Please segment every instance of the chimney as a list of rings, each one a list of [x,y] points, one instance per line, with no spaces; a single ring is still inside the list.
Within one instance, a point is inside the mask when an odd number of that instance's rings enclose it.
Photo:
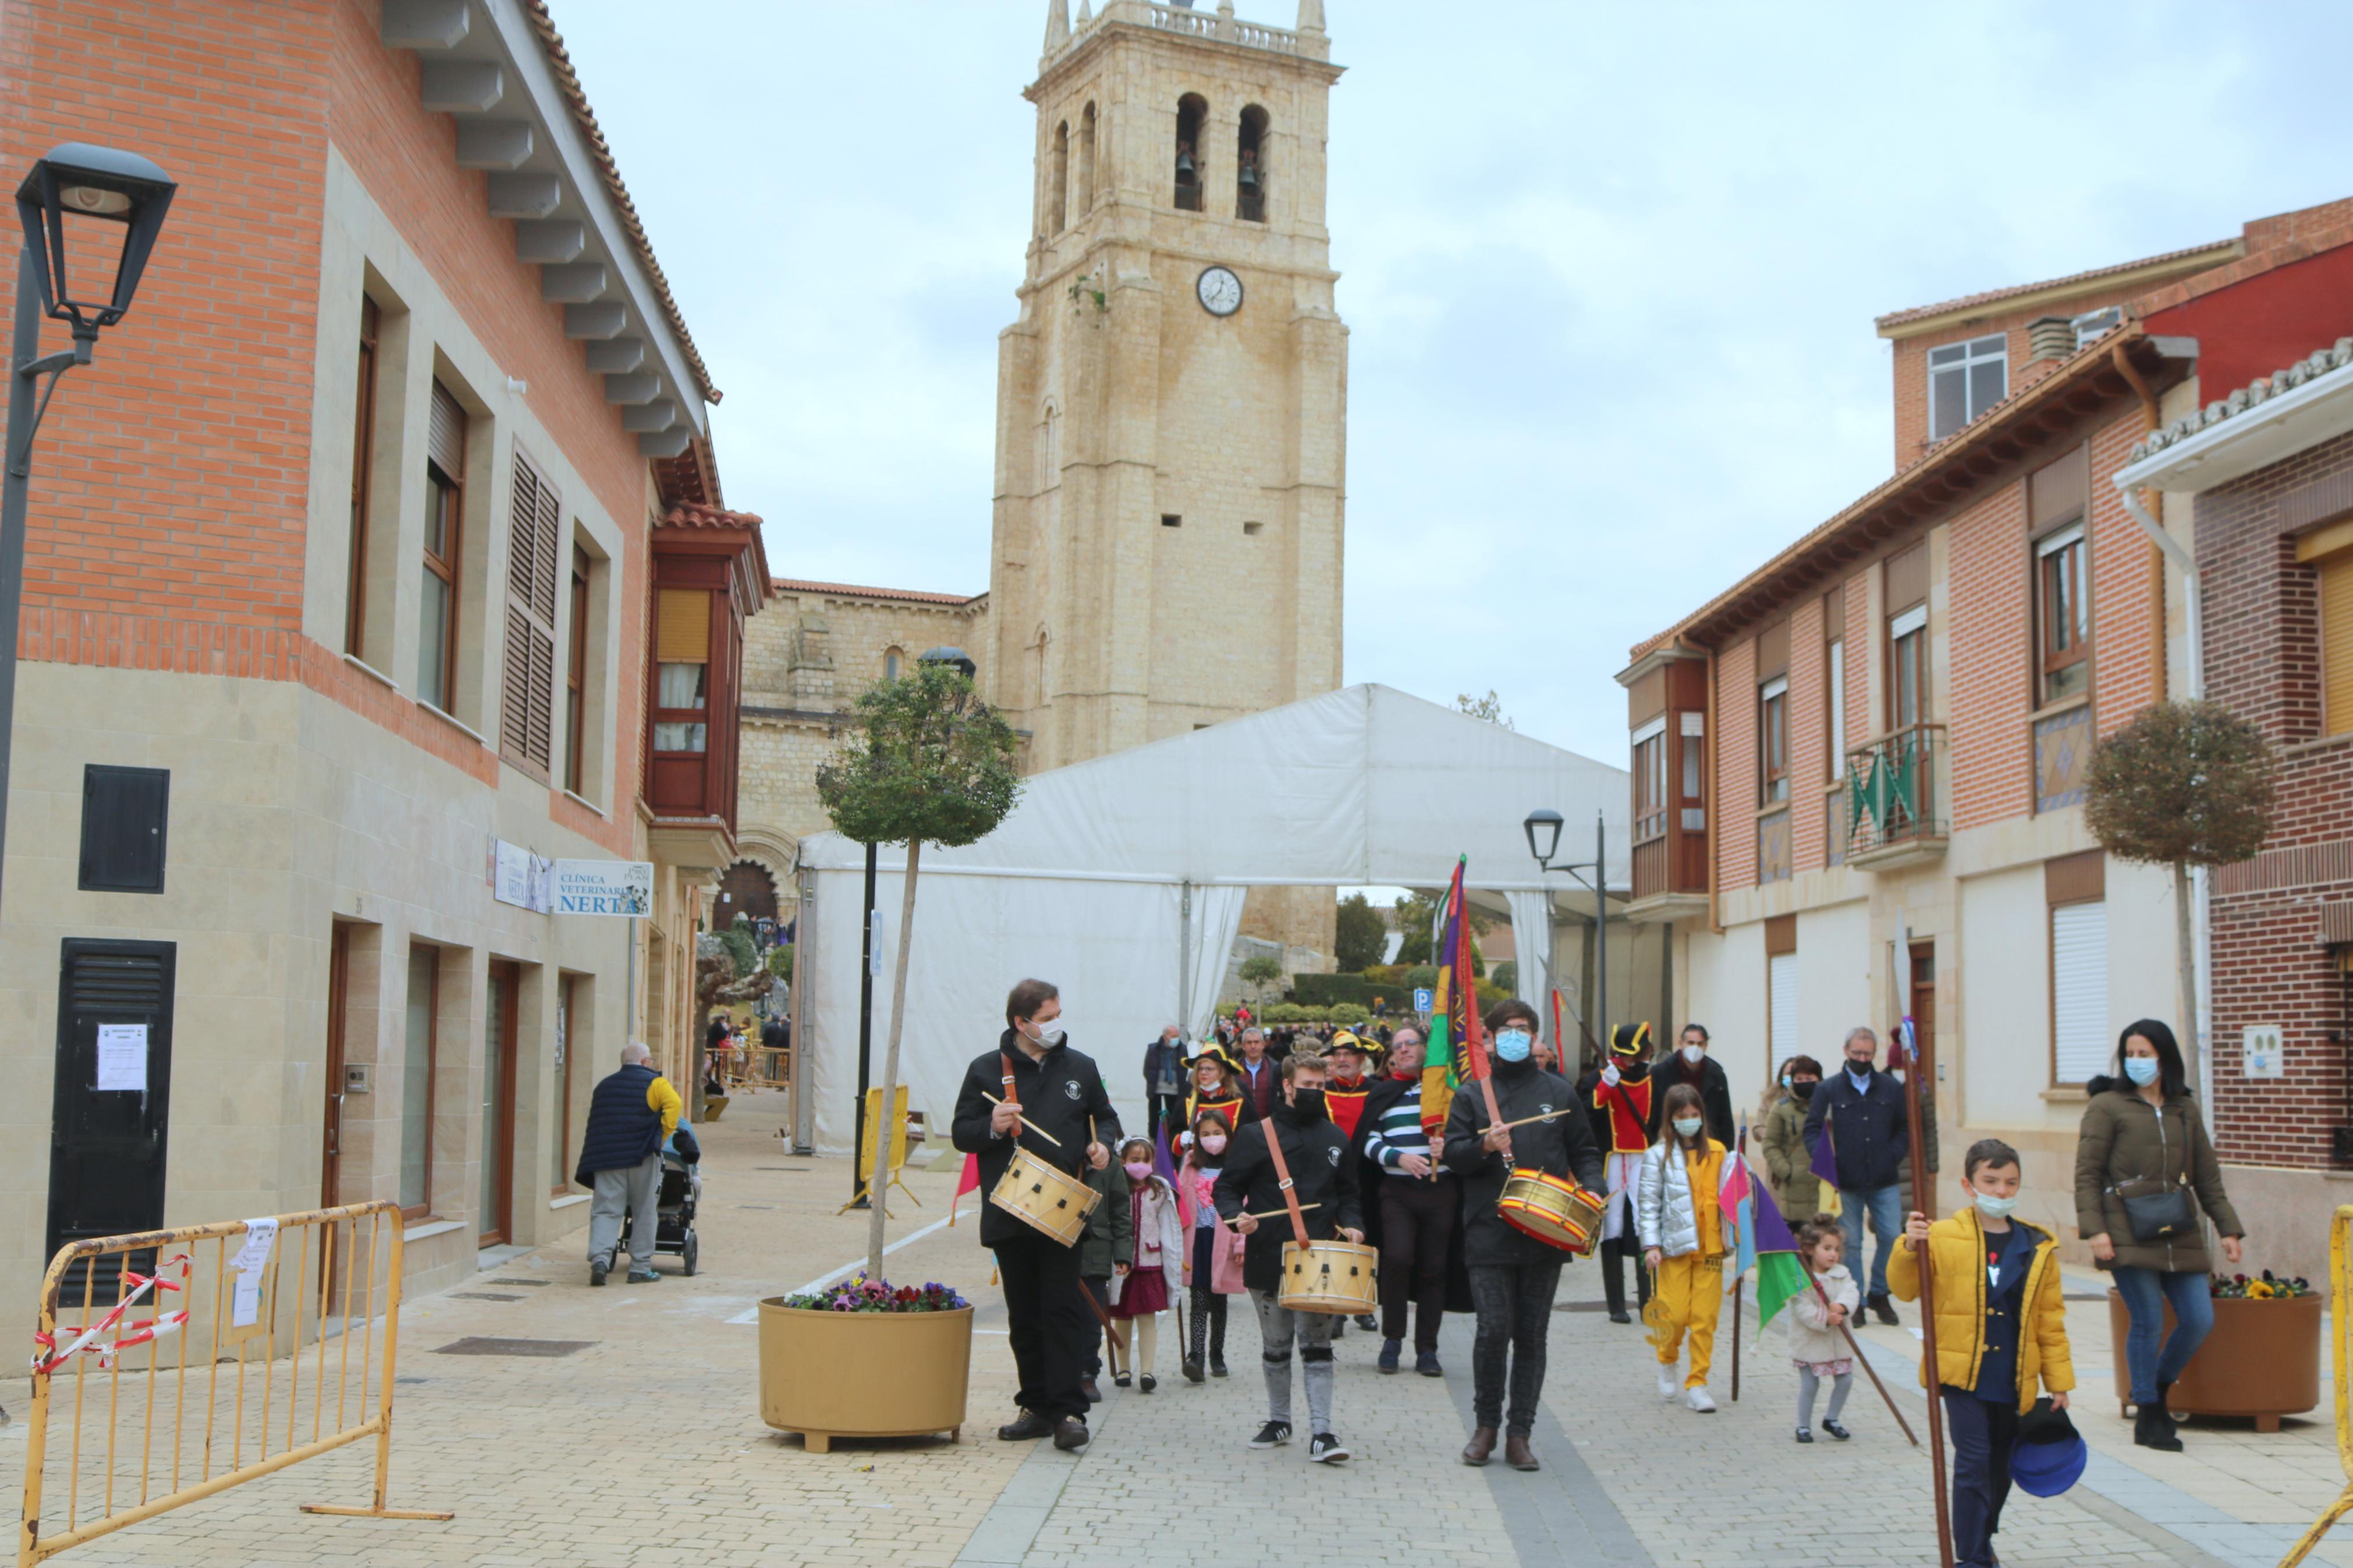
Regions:
[[[2028,324],[2029,364],[2048,360],[2054,362],[2073,357],[2077,349],[2076,332],[2072,319],[2062,316],[2050,316],[2034,320]]]

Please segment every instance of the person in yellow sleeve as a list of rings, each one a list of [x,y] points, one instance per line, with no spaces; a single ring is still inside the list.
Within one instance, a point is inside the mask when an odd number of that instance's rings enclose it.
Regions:
[[[1955,1560],[1959,1568],[1989,1568],[1996,1563],[1992,1542],[2010,1485],[2010,1463],[2021,1415],[2035,1406],[2038,1385],[2051,1394],[2054,1410],[2066,1408],[2075,1379],[2064,1325],[2061,1274],[2052,1235],[2012,1217],[2022,1177],[2016,1149],[1997,1139],[1984,1139],[1967,1151],[1963,1184],[1972,1206],[1932,1224],[1918,1211],[1907,1216],[1906,1243],[1889,1261],[1892,1293],[1907,1301],[1920,1298],[1919,1251],[1929,1254],[1932,1299],[1923,1309],[1933,1316],[1936,1343],[1936,1382],[1954,1447],[1952,1516]]]
[[[1657,1335],[1660,1396],[1670,1402],[1679,1397],[1694,1413],[1711,1413],[1717,1409],[1706,1387],[1715,1334],[1725,1290],[1723,1267],[1726,1249],[1717,1200],[1725,1146],[1707,1135],[1704,1105],[1699,1089],[1679,1083],[1667,1090],[1662,1107],[1662,1135],[1644,1155],[1638,1188],[1637,1222],[1647,1268],[1656,1272],[1653,1307],[1665,1317]],[[1689,1373],[1677,1376],[1685,1336],[1691,1344]]]
[[[574,1180],[593,1191],[589,1245],[590,1285],[603,1287],[616,1259],[623,1215],[629,1215],[633,1266],[626,1279],[630,1283],[652,1282],[660,1279],[652,1267],[657,1236],[662,1144],[678,1128],[683,1104],[675,1088],[648,1064],[649,1049],[635,1040],[623,1047],[621,1068],[596,1085]]]

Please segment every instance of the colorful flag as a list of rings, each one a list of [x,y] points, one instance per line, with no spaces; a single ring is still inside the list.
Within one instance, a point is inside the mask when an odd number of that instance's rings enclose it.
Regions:
[[[1820,1182],[1817,1211],[1827,1217],[1838,1217],[1843,1211],[1838,1185],[1832,1125],[1834,1111],[1826,1110],[1821,1131],[1813,1147],[1809,1169]],[[1816,1093],[1822,1092],[1818,1085]]]
[[[1464,901],[1464,879],[1467,858],[1460,857],[1444,904],[1433,953],[1438,974],[1422,1077],[1421,1120],[1434,1137],[1448,1117],[1453,1095],[1463,1082],[1488,1077],[1489,1061],[1478,1011],[1471,946],[1472,934]]]
[[[1760,1330],[1792,1297],[1811,1287],[1805,1267],[1797,1251],[1796,1241],[1766,1184],[1755,1184],[1752,1192],[1755,1211],[1750,1229],[1756,1263]]]
[[[952,1199],[949,1224],[953,1227],[956,1217],[956,1206],[965,1194],[978,1191],[981,1184],[976,1153],[967,1153],[956,1192]]]
[[[1719,1183],[1718,1213],[1733,1258],[1727,1271],[1736,1279],[1757,1261],[1753,1204],[1756,1190],[1743,1152],[1730,1152],[1724,1161]],[[1746,1148],[1746,1125],[1741,1128],[1740,1147]]]

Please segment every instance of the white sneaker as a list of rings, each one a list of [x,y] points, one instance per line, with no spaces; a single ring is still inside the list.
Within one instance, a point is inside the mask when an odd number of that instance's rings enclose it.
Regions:
[[[1682,1389],[1682,1377],[1678,1365],[1672,1363],[1661,1365],[1658,1374],[1658,1391],[1662,1401],[1672,1402],[1679,1396]]]
[[[1684,1394],[1684,1402],[1689,1409],[1696,1413],[1713,1413],[1718,1408],[1704,1386],[1694,1386]]]

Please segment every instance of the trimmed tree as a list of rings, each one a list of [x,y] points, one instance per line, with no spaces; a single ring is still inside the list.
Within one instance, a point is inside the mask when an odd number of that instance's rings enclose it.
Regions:
[[[2232,865],[2253,858],[2269,835],[2275,779],[2274,757],[2261,730],[2216,701],[2153,704],[2095,746],[2086,784],[2086,822],[2104,847],[2125,860],[2172,867],[2177,920],[2179,1024],[2190,1045],[2187,1067],[2201,1098],[2208,1088],[2199,1078],[2197,989],[2189,868]]]
[[[906,865],[889,1034],[880,1088],[883,1116],[875,1129],[876,1160],[869,1181],[878,1190],[885,1178],[891,1145],[890,1110],[895,1104],[921,847],[926,841],[952,847],[971,844],[995,828],[1013,809],[1021,786],[1015,763],[1018,742],[1013,730],[977,696],[971,679],[951,665],[922,661],[910,672],[869,689],[855,704],[856,736],[816,773],[818,797],[838,830],[857,843],[906,845]],[[879,1189],[871,1197],[868,1277],[881,1279],[886,1212]]]
[[[1239,968],[1240,978],[1252,988],[1253,1000],[1262,999],[1265,987],[1281,982],[1284,976],[1281,960],[1271,954],[1256,953],[1243,960]]]
[[[1388,935],[1387,924],[1363,892],[1354,892],[1339,900],[1336,908],[1335,946],[1336,968],[1343,973],[1358,973],[1380,962]]]

